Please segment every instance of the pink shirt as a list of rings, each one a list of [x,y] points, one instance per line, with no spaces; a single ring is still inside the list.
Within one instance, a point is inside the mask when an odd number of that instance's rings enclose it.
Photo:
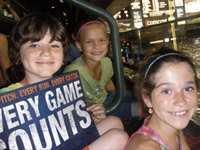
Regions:
[[[125,150],[126,150],[128,145],[132,139],[136,134],[142,134],[149,137],[155,141],[160,145],[161,150],[172,150],[174,149],[170,147],[164,140],[161,136],[152,129],[146,126],[146,125],[149,121],[151,117],[152,116],[149,116],[145,118],[144,123],[140,129],[134,133],[132,135],[129,139],[125,147]],[[180,137],[179,139],[178,133],[177,135],[179,142],[179,150],[183,149],[181,147]]]

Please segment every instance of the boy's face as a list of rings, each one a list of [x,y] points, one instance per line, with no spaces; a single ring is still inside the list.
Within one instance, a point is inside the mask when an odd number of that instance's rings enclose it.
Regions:
[[[22,45],[20,50],[21,60],[25,70],[25,79],[26,77],[28,81],[34,82],[38,82],[47,79],[51,78],[55,72],[57,72],[61,66],[63,62],[63,50],[62,43],[59,41],[54,41],[50,43],[51,36],[49,32],[47,32],[44,38],[39,41],[35,42],[31,42],[29,41]]]
[[[79,43],[80,45],[79,50],[83,52],[84,58],[92,62],[98,62],[107,54],[108,48],[108,41],[107,34],[103,25],[99,24],[92,24],[83,28],[80,35],[80,39]]]

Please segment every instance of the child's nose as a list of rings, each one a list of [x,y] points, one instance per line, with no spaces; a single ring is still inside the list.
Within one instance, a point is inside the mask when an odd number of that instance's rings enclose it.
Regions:
[[[95,42],[95,48],[99,48],[100,46],[100,42]]]
[[[47,56],[51,54],[51,48],[48,46],[43,46],[41,50],[41,55]]]
[[[183,92],[180,92],[176,94],[174,100],[174,105],[176,105],[183,106],[187,103],[186,98]]]

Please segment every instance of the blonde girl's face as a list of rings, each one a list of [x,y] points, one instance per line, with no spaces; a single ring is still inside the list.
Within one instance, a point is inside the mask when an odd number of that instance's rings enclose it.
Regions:
[[[188,64],[181,62],[183,63],[169,63],[165,64],[156,76],[155,78],[156,84],[151,96],[151,101],[149,105],[149,107],[153,107],[154,113],[153,112],[154,119],[155,117],[157,121],[156,121],[158,125],[166,128],[166,126],[171,127],[177,129],[182,129],[186,127],[189,121],[196,110],[197,106],[198,99],[197,94],[197,88],[195,82],[195,77],[194,73]]]
[[[51,36],[49,32],[47,32],[44,38],[39,41],[35,42],[33,42],[29,41],[22,45],[20,50],[21,60],[25,70],[25,78],[27,78],[27,80],[32,80],[33,82],[37,82],[43,80],[51,78],[53,74],[57,72],[61,66],[63,62],[63,50],[62,43],[59,41],[54,41],[50,42]]]
[[[98,62],[107,54],[108,50],[108,40],[106,30],[104,26],[100,24],[90,24],[86,26],[81,30],[80,36],[79,45],[78,49],[82,52],[83,52],[83,59],[85,59],[87,61],[94,62]]]

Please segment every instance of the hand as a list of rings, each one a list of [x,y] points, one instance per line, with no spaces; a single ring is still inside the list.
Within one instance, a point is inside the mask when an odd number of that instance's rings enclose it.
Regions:
[[[58,0],[62,3],[65,1],[62,0]]]
[[[106,116],[105,107],[101,104],[94,104],[90,106],[87,108],[87,110],[92,112],[92,116],[95,123],[99,122],[100,121],[105,118],[106,118]]]

